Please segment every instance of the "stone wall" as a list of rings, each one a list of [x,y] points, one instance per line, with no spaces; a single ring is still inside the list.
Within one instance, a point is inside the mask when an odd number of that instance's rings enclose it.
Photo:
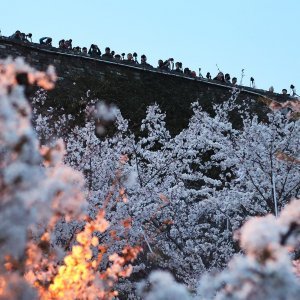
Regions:
[[[154,102],[158,103],[167,116],[167,124],[172,133],[176,133],[186,126],[191,113],[190,104],[198,99],[204,109],[211,113],[213,103],[219,103],[229,98],[232,91],[232,86],[200,78],[192,78],[154,69],[147,69],[106,60],[99,60],[88,57],[73,54],[59,49],[36,44],[27,44],[1,37],[0,42],[0,57],[4,58],[8,56],[16,57],[21,56],[30,64],[40,70],[45,70],[50,64],[55,66],[59,79],[56,89],[49,93],[49,106],[62,106],[68,113],[80,115],[78,120],[83,120],[82,112],[88,101],[86,91],[91,90],[91,97],[96,97],[105,101],[115,103],[121,110],[123,115],[131,120],[130,125],[133,129],[137,128],[145,114],[146,107]],[[265,112],[266,108],[259,100],[263,95],[280,101],[282,96],[277,94],[271,94],[262,90],[240,87],[241,91],[238,100],[247,99],[256,112]]]

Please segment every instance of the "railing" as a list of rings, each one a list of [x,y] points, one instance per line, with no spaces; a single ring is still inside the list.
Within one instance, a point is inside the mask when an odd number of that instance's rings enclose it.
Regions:
[[[151,66],[145,66],[141,64],[133,64],[122,60],[118,61],[113,58],[112,59],[108,59],[100,57],[98,58],[92,57],[88,55],[79,53],[80,54],[75,53],[71,50],[67,49],[63,49],[45,45],[29,42],[24,42],[1,36],[0,39],[0,43],[4,42],[8,42],[11,44],[17,44],[23,47],[34,49],[37,49],[43,52],[50,53],[61,54],[65,56],[76,57],[88,60],[103,62],[110,64],[121,66],[125,66],[131,68],[155,73],[164,74],[171,76],[183,78],[190,80],[202,82],[206,84],[234,90],[236,88],[243,92],[257,96],[268,98],[277,98],[282,96],[281,94],[273,93],[264,90],[238,85],[233,86],[232,84],[228,84],[224,83],[198,76],[194,77],[184,74],[180,73],[170,70],[162,70],[155,68]]]

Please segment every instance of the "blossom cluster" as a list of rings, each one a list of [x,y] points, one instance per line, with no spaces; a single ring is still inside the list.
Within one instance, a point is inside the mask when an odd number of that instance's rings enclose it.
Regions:
[[[65,148],[63,140],[52,141],[50,146],[40,146],[36,133],[31,123],[31,108],[25,96],[30,85],[35,84],[45,89],[53,88],[56,77],[52,67],[45,72],[40,72],[31,68],[21,59],[13,60],[9,58],[0,62],[0,152],[1,156],[0,171],[0,299],[111,299],[116,296],[115,285],[119,278],[129,276],[132,269],[130,264],[137,256],[141,247],[122,247],[120,252],[110,255],[108,267],[101,268],[102,255],[107,252],[108,245],[101,242],[97,236],[108,230],[109,223],[105,218],[105,211],[99,207],[94,218],[87,216],[86,207],[85,180],[82,174],[63,163]],[[61,232],[67,228],[67,235]]]
[[[117,200],[107,204],[106,216],[114,234],[115,243],[109,251],[118,252],[128,243],[132,245],[142,244],[145,254],[142,260],[133,267],[133,275],[139,278],[158,268],[168,269],[180,280],[195,288],[199,278],[205,271],[224,268],[233,255],[242,250],[234,238],[234,233],[250,216],[263,216],[269,213],[278,214],[292,198],[299,195],[300,181],[298,164],[300,149],[299,139],[300,123],[298,119],[289,119],[282,111],[268,112],[264,121],[247,109],[247,103],[238,106],[236,102],[237,92],[232,98],[215,107],[214,117],[204,111],[198,102],[192,104],[193,113],[188,126],[174,137],[169,133],[165,119],[166,115],[156,103],[148,107],[145,118],[141,121],[140,132],[132,132],[129,123],[115,107],[103,109],[103,103],[96,105],[97,100],[85,99],[92,104],[86,108],[85,124],[72,126],[76,117],[62,114],[51,111],[47,116],[35,118],[37,132],[43,140],[51,140],[55,137],[62,137],[66,143],[65,163],[84,173],[86,180],[86,190],[88,194],[88,214],[95,217],[98,207],[102,205],[107,193]],[[107,111],[110,121],[115,121],[114,130],[107,137],[103,136],[103,111]],[[241,124],[238,128],[231,118],[232,114],[240,115]],[[51,119],[54,114],[60,116],[54,126],[44,120]],[[133,284],[122,283],[122,289],[130,292]],[[121,225],[126,216],[130,216],[129,227]],[[112,237],[109,233],[102,236],[107,241]],[[70,123],[69,132],[64,132]],[[120,164],[120,157],[126,158]],[[101,137],[98,130],[100,124]]]

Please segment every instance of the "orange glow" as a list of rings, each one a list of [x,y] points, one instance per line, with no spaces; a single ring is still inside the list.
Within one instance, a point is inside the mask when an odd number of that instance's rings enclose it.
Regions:
[[[99,244],[99,238],[94,234],[97,232],[104,233],[110,225],[105,218],[105,214],[104,210],[100,210],[95,220],[90,220],[86,224],[83,231],[77,234],[76,238],[77,244],[72,247],[71,253],[66,256],[63,261],[63,265],[59,266],[53,279],[49,281],[50,285],[42,284],[32,266],[32,270],[26,273],[25,279],[39,290],[40,298],[48,300],[52,299],[85,299],[89,300],[100,299],[111,299],[119,294],[112,288],[119,277],[126,277],[130,275],[132,271],[132,266],[127,264],[134,260],[142,249],[139,247],[132,247],[126,246],[120,255],[115,253],[109,256],[110,266],[101,272],[99,266],[102,260],[102,256],[107,252],[107,246]],[[31,244],[28,248],[27,253],[28,257],[27,261],[27,265],[34,265],[38,268],[34,255],[34,253],[39,253],[38,246]],[[49,241],[47,234],[43,234],[42,240]],[[93,248],[97,248],[97,252],[92,251]],[[125,222],[132,222],[128,218]]]
[[[81,208],[81,202],[84,198],[82,174],[68,167],[60,168],[54,168],[61,165],[64,152],[64,146],[62,140],[53,147],[42,147],[39,152],[43,160],[45,176],[38,187],[48,189],[49,195],[44,198],[41,194],[40,200],[51,200],[50,221],[47,216],[47,224],[31,224],[26,233],[27,244],[23,254],[18,258],[11,256],[4,257],[3,266],[1,260],[0,271],[5,273],[0,275],[0,299],[21,299],[26,293],[26,298],[36,299],[34,292],[38,293],[39,299],[48,300],[62,299],[66,300],[81,299],[89,300],[104,299],[111,299],[119,294],[114,289],[115,282],[121,277],[125,277],[131,275],[132,267],[129,263],[133,261],[141,250],[140,246],[133,248],[126,246],[120,254],[108,255],[109,245],[101,244],[100,236],[108,229],[109,223],[105,218],[105,210],[112,197],[120,186],[121,168],[128,162],[128,157],[124,154],[120,159],[120,167],[116,172],[116,176],[111,189],[104,201],[103,207],[93,221],[90,217],[84,217]],[[48,68],[47,72],[36,71],[25,64],[22,58],[17,59],[16,64],[10,59],[0,64],[1,84],[6,95],[6,90],[11,90],[18,84],[17,75],[26,75],[29,84],[36,84],[45,89],[53,88],[56,77],[53,68]],[[62,237],[63,250],[53,243],[51,237],[57,223],[62,217],[64,222],[76,221],[86,221],[83,231],[70,234],[66,241]],[[18,121],[18,128],[27,130],[29,122],[30,109],[22,106],[25,99],[21,98],[15,113],[23,116]],[[18,160],[19,143],[16,148],[11,154],[11,161]],[[112,241],[119,239],[116,232],[112,231],[105,236],[110,237]],[[120,188],[120,196],[124,202],[128,201],[124,189]],[[104,255],[110,256],[106,267],[102,266]],[[131,219],[126,219],[123,224],[127,227],[131,227]],[[68,183],[61,185],[53,184],[53,178],[58,182],[62,181]],[[36,203],[40,195],[34,191],[33,196]],[[34,296],[27,296],[26,288]],[[75,205],[70,205],[66,200],[70,200]],[[28,203],[24,202],[24,206],[29,209]],[[33,215],[39,212],[38,207]],[[35,147],[39,147],[37,139]],[[47,204],[41,201],[39,205]],[[82,186],[78,184],[82,181]],[[64,251],[68,251],[66,256]]]
[[[0,297],[3,298],[4,296],[4,295],[6,288],[7,284],[5,280],[1,275],[0,278]]]
[[[128,218],[122,221],[122,224],[124,228],[131,228],[131,225],[132,221],[131,217]]]

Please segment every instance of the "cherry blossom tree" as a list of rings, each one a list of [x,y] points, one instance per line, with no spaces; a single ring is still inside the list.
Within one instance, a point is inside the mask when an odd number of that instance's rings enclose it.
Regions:
[[[105,209],[112,195],[106,198],[106,204],[97,209],[94,216],[87,216],[85,209],[85,182],[82,174],[62,162],[65,152],[63,140],[53,141],[51,146],[40,146],[31,123],[31,109],[25,97],[26,91],[30,84],[35,84],[46,89],[53,88],[56,77],[52,67],[45,72],[39,72],[26,65],[22,59],[13,60],[9,58],[0,62],[0,151],[1,155],[0,174],[0,299],[111,299],[119,294],[114,288],[119,278],[129,276],[132,270],[130,263],[136,259],[141,247],[130,247],[126,245],[117,253],[107,253],[109,246],[100,241],[101,236],[109,227],[109,223],[105,218]],[[102,258],[106,253],[108,262],[103,269]],[[45,137],[54,132],[49,129],[43,131]],[[41,117],[35,124],[47,124]],[[58,240],[65,240],[59,244]]]
[[[215,275],[204,276],[201,280],[198,293],[200,299],[289,299],[296,299],[300,291],[300,283],[293,270],[291,260],[289,253],[292,249],[299,249],[300,210],[299,199],[295,199],[283,209],[280,215],[277,219],[272,215],[268,215],[264,217],[256,217],[251,219],[244,224],[239,233],[240,245],[245,252],[245,256],[238,256],[233,259],[225,270]]]
[[[300,218],[300,203],[299,199],[295,199],[282,210],[278,218],[273,215],[269,215],[262,217],[253,217],[244,224],[237,234],[241,247],[245,252],[245,254],[236,256],[229,262],[228,266],[224,271],[207,274],[202,276],[199,283],[198,289],[196,294],[190,292],[181,284],[175,281],[169,273],[165,272],[154,271],[148,278],[139,284],[138,289],[139,294],[145,299],[185,299],[189,300],[196,299],[228,299],[226,300],[239,299],[247,300],[256,299],[273,299],[277,300],[282,299],[297,299],[300,291],[300,282],[292,265],[290,253],[293,249],[299,248]]]
[[[278,214],[288,202],[290,198],[299,195],[299,164],[294,164],[295,160],[299,160],[299,120],[287,118],[281,111],[270,112],[263,121],[247,109],[247,103],[238,106],[235,101],[237,94],[220,105],[215,105],[215,116],[210,116],[197,102],[192,105],[193,112],[188,127],[172,138],[166,127],[165,115],[156,103],[148,108],[139,134],[133,134],[118,110],[104,113],[94,105],[97,101],[92,101],[92,107],[88,107],[85,126],[75,126],[64,138],[67,145],[66,163],[85,173],[87,181],[86,187],[89,201],[89,215],[94,216],[98,207],[102,205],[106,194],[110,193],[118,200],[109,204],[107,208],[107,217],[114,231],[119,233],[111,251],[116,251],[124,246],[124,236],[129,244],[139,243],[144,246],[144,254],[133,270],[137,277],[145,276],[153,269],[159,268],[168,269],[179,279],[194,287],[204,270],[222,269],[234,254],[241,250],[238,244],[233,238],[233,234],[250,216],[265,215],[269,213]],[[100,137],[97,129],[100,118],[101,132],[103,131],[103,114],[115,118],[115,132],[107,137]],[[125,216],[129,216],[126,231],[120,230],[120,225]],[[237,127],[232,119],[232,114],[239,114],[242,123]],[[54,131],[59,133],[60,122],[56,122]],[[42,131],[44,121],[40,120],[36,123]],[[109,235],[103,235],[102,239],[109,239]],[[113,184],[115,192],[110,192]]]

